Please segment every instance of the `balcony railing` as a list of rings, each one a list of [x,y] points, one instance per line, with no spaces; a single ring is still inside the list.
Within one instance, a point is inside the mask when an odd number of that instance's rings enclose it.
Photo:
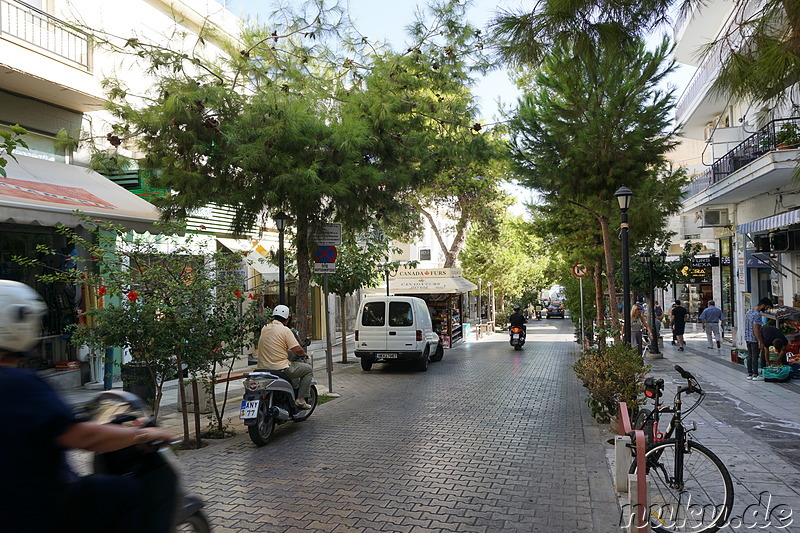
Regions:
[[[694,179],[688,187],[687,196],[690,197],[723,180],[733,173],[760,157],[773,150],[800,146],[800,117],[774,120],[739,144],[733,149],[718,159],[705,171]]]
[[[13,0],[0,0],[0,37],[6,34],[41,48],[90,70],[90,40],[88,35],[78,30],[69,27],[65,22],[24,3]]]

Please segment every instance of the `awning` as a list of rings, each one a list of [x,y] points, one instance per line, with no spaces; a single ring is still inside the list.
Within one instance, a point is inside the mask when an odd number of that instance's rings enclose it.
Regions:
[[[80,225],[81,221],[74,211],[79,210],[89,216],[107,219],[141,233],[153,230],[152,224],[160,219],[160,213],[156,207],[101,175],[87,168],[17,155],[17,161],[10,157],[5,168],[8,177],[0,179],[0,222],[28,225],[54,226],[59,224],[70,227]]]
[[[269,253],[260,241],[251,241],[246,239],[218,238],[216,239],[224,246],[230,250],[237,253],[241,253],[243,257],[254,270],[262,275],[263,281],[279,281],[279,271],[278,267],[268,262],[265,253]]]
[[[776,229],[781,227],[800,223],[800,209],[795,210],[741,224],[737,226],[739,233],[751,233]]]

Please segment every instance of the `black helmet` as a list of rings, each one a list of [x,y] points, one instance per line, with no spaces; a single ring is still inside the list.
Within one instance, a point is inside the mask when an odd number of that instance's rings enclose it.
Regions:
[[[515,305],[514,307],[514,311],[517,312],[521,311],[520,310],[520,306],[519,305]]]

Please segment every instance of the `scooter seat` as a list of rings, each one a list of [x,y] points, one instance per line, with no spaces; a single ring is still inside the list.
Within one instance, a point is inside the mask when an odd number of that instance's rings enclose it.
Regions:
[[[277,377],[278,377],[287,381],[291,381],[291,379],[282,371],[284,370],[261,369],[257,369],[253,372],[262,372],[269,373]]]

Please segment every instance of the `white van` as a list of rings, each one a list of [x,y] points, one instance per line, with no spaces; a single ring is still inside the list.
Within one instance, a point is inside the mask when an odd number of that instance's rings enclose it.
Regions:
[[[418,371],[427,371],[428,361],[440,361],[443,356],[443,346],[438,335],[433,329],[431,317],[426,303],[421,298],[406,296],[383,296],[381,297],[369,297],[362,301],[358,312],[355,333],[355,356],[360,358],[362,370],[369,371],[375,362],[415,361]]]

